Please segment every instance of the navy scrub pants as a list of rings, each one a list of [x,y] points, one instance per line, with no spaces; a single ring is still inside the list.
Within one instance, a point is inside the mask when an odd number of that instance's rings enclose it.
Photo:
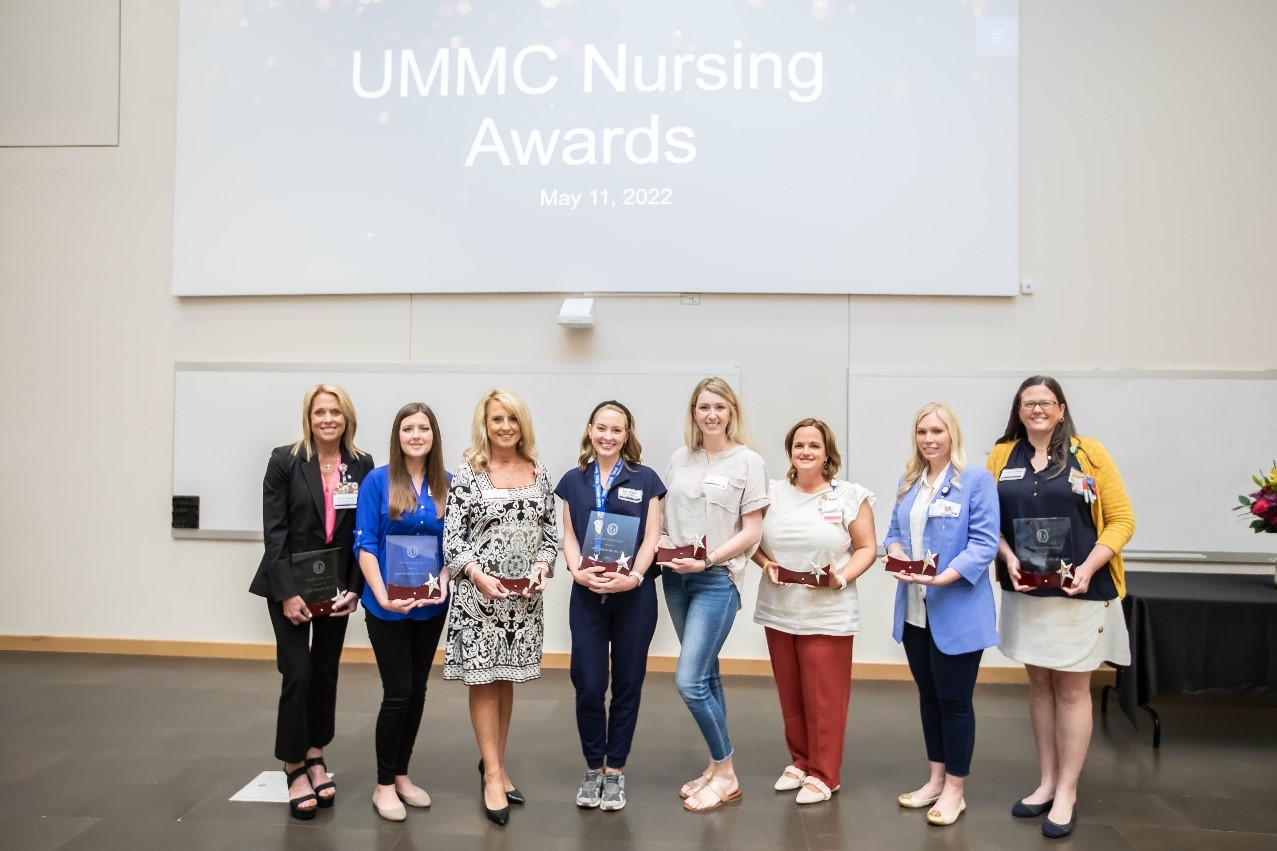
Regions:
[[[648,654],[657,619],[657,607],[654,572],[649,572],[640,586],[632,591],[606,595],[598,594],[579,584],[573,584],[569,614],[572,641],[571,678],[576,691],[576,712],[578,729],[587,768],[624,768],[630,750],[637,719]],[[611,668],[611,704],[605,707]]]

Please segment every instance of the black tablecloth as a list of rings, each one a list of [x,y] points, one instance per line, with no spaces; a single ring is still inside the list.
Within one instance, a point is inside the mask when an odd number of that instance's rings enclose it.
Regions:
[[[1131,665],[1120,673],[1118,686],[1121,709],[1135,723],[1135,709],[1160,695],[1205,693],[1212,694],[1277,694],[1277,593],[1272,574],[1246,574],[1127,572],[1126,577],[1127,592],[1123,605],[1131,641]]]

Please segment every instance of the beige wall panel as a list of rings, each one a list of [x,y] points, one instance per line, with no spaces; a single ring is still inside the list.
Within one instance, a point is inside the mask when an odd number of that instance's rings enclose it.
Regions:
[[[0,507],[16,529],[0,574],[17,605],[0,608],[0,633],[240,642],[271,639],[262,604],[244,591],[260,554],[259,544],[170,540],[173,363],[184,360],[388,362],[723,362],[740,364],[745,405],[772,476],[784,471],[779,437],[799,416],[818,415],[844,429],[847,399],[845,366],[939,363],[972,368],[1273,368],[1277,360],[1266,343],[1277,225],[1277,115],[1272,108],[1277,68],[1277,4],[1258,0],[1215,3],[1156,0],[1021,2],[1022,275],[1038,283],[1037,295],[1008,299],[704,296],[699,306],[681,306],[677,297],[599,297],[593,332],[568,332],[555,323],[561,295],[187,300],[170,297],[176,70],[176,3],[141,0],[123,6],[122,124],[118,149],[0,149],[0,307],[7,322],[0,341],[4,487]],[[876,613],[857,642],[858,661],[898,662],[900,656]],[[762,637],[749,620],[752,590],[726,655],[762,656]],[[880,610],[890,589],[867,580],[863,607]],[[365,644],[362,627],[352,625],[351,644]],[[210,416],[252,416],[252,411],[210,411]],[[640,423],[645,431],[679,424]]]

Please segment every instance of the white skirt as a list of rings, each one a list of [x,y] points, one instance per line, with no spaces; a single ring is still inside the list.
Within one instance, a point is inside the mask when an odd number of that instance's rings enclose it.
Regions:
[[[1081,600],[1065,597],[1037,597],[1013,591],[1003,590],[999,623],[1000,651],[1008,657],[1022,663],[1067,672],[1083,672],[1096,670],[1106,662],[1121,666],[1130,664],[1130,644],[1120,599],[1105,601]]]

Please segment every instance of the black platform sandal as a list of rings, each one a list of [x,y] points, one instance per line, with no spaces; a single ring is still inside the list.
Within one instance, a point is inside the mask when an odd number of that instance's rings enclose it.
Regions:
[[[307,770],[312,767],[317,766],[321,767],[325,776],[325,781],[317,785],[312,784],[318,803],[319,808],[329,808],[334,805],[336,794],[336,784],[329,779],[324,757],[306,758],[304,766]],[[323,796],[318,793],[330,788],[334,790],[333,796]]]
[[[304,807],[300,805],[312,800],[319,801],[318,796],[312,792],[289,800],[290,815],[294,818],[300,820],[310,820],[314,818],[318,807]],[[291,789],[291,785],[297,778],[307,775],[307,769],[305,765],[288,772],[285,766],[287,787]]]

